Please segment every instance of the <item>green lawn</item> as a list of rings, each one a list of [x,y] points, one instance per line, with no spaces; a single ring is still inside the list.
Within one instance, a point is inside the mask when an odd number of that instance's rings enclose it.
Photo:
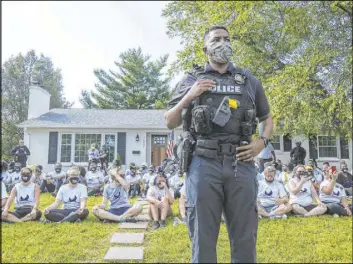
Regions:
[[[37,262],[41,263],[50,262],[104,262],[103,258],[110,245],[111,235],[118,230],[117,224],[103,224],[90,214],[86,220],[78,224],[43,224],[39,222],[31,222],[16,224],[2,223],[1,241],[2,255],[1,262],[6,263]],[[352,263],[352,218],[344,217],[334,219],[330,216],[322,216],[308,219],[290,217],[286,220],[275,220],[261,219],[259,223],[258,242],[257,241],[258,262],[262,263],[287,262],[323,262]],[[144,245],[145,249],[145,262],[190,262],[190,242],[188,238],[186,226],[180,225],[173,228],[172,219],[168,219],[166,228],[146,233]],[[225,225],[222,223],[218,244],[218,262],[230,262],[230,249]],[[42,210],[53,202],[54,198],[47,194],[42,194],[40,209]],[[101,197],[90,197],[88,203],[88,209],[101,202]],[[177,200],[173,206],[174,216],[177,212]]]

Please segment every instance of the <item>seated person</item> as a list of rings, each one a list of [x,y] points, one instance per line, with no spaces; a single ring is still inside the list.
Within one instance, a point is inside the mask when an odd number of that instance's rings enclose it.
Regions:
[[[29,168],[23,167],[20,172],[21,177],[21,181],[15,185],[10,194],[10,196],[5,205],[2,214],[2,220],[13,223],[29,221],[35,220],[39,220],[42,214],[38,209],[39,205],[40,195],[40,191],[39,187],[34,184],[31,180],[32,172]],[[15,200],[15,211],[10,213],[9,209],[12,204]]]
[[[307,173],[303,165],[299,165],[294,168],[294,172],[293,176],[289,181],[288,185],[290,194],[290,203],[292,206],[292,212],[297,215],[307,217],[324,214],[327,210],[326,205],[321,202],[311,180],[307,176],[306,178]],[[313,205],[313,197],[317,201],[318,205]]]
[[[143,175],[148,172],[148,166],[146,162],[143,162],[141,165],[141,166],[140,170],[142,175]]]
[[[6,182],[10,174],[9,174],[8,170],[8,166],[7,162],[2,160],[1,163],[1,179],[0,179],[2,182]]]
[[[50,193],[54,196],[55,196],[65,180],[66,174],[62,169],[62,165],[61,163],[57,163],[53,166],[55,171],[51,172],[50,172],[44,176],[41,187],[40,188],[42,192],[48,191]]]
[[[152,184],[153,180],[154,175],[155,177],[154,170],[154,166],[152,165],[148,167],[148,172],[144,174],[142,178],[142,182],[144,183],[144,187],[142,191],[143,197],[146,197],[147,193],[147,192],[149,188]]]
[[[90,167],[90,171],[87,172],[85,177],[87,184],[87,188],[88,196],[96,195],[100,194],[103,190],[104,184],[104,176],[102,172],[101,171],[97,171],[97,163],[93,162],[92,162]]]
[[[287,218],[286,213],[290,212],[293,208],[288,204],[289,200],[286,192],[282,184],[274,180],[274,177],[276,170],[274,166],[267,166],[264,170],[265,179],[259,182],[257,203],[258,213],[259,217],[268,217],[272,219],[276,217],[277,218]]]
[[[168,182],[165,177],[163,177],[159,172],[155,178],[153,184],[149,189],[147,193],[147,200],[149,203],[149,207],[148,211],[150,216],[154,221],[152,228],[154,230],[160,227],[165,227],[165,221],[168,216],[172,215],[172,211],[171,206],[174,201],[174,196],[173,192],[169,187]],[[160,219],[160,224],[159,222]]]
[[[10,174],[5,182],[6,188],[7,188],[7,192],[11,192],[12,188],[18,183],[21,181],[21,163],[16,162],[14,165],[14,171]]]
[[[112,164],[107,170],[107,174],[104,179],[105,179],[105,183],[112,183],[112,179],[111,176],[110,171],[114,169],[120,169],[121,165],[122,165],[120,160],[119,159],[115,159]]]
[[[103,200],[101,204],[94,207],[92,211],[93,215],[94,215],[105,222],[135,222],[138,220],[133,217],[139,215],[142,211],[142,206],[137,205],[131,206],[128,199],[128,194],[129,186],[126,182],[124,178],[125,177],[124,172],[120,169],[112,170],[111,172],[112,183],[108,184],[104,187],[103,196]],[[105,210],[109,200],[110,206],[109,210]]]
[[[45,174],[41,171],[43,171],[43,167],[41,165],[37,165],[34,170],[34,174],[32,176],[31,181],[37,185],[38,187],[42,186],[43,180],[45,176]]]
[[[181,216],[182,220],[183,223],[186,224],[186,199],[187,201],[186,194],[186,186],[185,181],[184,183],[180,190],[179,207],[179,212]]]
[[[337,183],[341,184],[344,188],[347,196],[352,196],[352,174],[348,172],[348,167],[346,163],[341,163],[340,167],[341,171],[338,173],[337,182]]]
[[[344,189],[342,185],[338,183],[336,183],[338,175],[337,172],[333,174],[328,164],[323,166],[325,172],[324,177],[325,175],[325,180],[321,183],[320,188],[320,199],[327,207],[327,213],[336,216],[352,216],[352,205],[348,205],[347,197]]]
[[[6,187],[4,183],[4,182],[1,181],[1,212],[3,212],[3,209],[7,201],[7,196],[8,198],[7,194]]]
[[[174,174],[175,175],[171,177],[169,181],[170,188],[173,190],[174,194],[174,199],[176,199],[180,198],[180,190],[182,187],[184,183],[184,181],[183,174],[179,173],[179,171],[178,171]]]
[[[130,163],[129,170],[127,170],[126,177],[126,181],[130,186],[129,193],[129,197],[134,197],[140,194],[140,185],[141,177],[138,173],[137,175],[137,171],[135,163]]]
[[[292,163],[287,164],[283,164],[283,170],[279,177],[279,182],[282,183],[287,193],[288,196],[289,194],[288,184],[290,177],[291,179],[294,167]]]
[[[46,219],[50,222],[79,222],[87,217],[89,213],[88,209],[86,209],[87,197],[87,188],[85,185],[78,183],[80,172],[79,168],[75,166],[67,170],[69,183],[62,185],[57,194],[55,202],[44,210],[44,214]],[[62,202],[63,202],[63,209],[57,209]]]

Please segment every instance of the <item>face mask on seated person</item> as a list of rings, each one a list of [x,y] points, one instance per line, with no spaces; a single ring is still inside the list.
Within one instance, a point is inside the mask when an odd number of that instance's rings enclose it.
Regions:
[[[29,181],[30,181],[31,177],[31,175],[25,174],[21,176],[22,181],[26,183]]]
[[[75,176],[76,177],[70,177],[70,178],[69,180],[71,184],[76,185],[78,183],[79,177]]]
[[[94,172],[97,170],[97,166],[96,168],[95,166],[91,168],[91,171]]]

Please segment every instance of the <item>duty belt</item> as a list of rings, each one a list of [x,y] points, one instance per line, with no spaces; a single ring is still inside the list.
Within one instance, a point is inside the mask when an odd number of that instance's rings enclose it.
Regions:
[[[197,140],[196,144],[195,153],[197,155],[203,156],[209,158],[217,158],[224,155],[228,156],[232,156],[235,154],[237,145],[235,144],[227,143],[223,144],[219,144],[219,140]]]

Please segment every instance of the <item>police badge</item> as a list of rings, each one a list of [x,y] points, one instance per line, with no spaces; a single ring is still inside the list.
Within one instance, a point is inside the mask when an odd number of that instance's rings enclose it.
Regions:
[[[236,83],[240,84],[244,84],[245,82],[245,76],[242,75],[238,73],[236,73],[234,77],[234,78],[236,82]]]

